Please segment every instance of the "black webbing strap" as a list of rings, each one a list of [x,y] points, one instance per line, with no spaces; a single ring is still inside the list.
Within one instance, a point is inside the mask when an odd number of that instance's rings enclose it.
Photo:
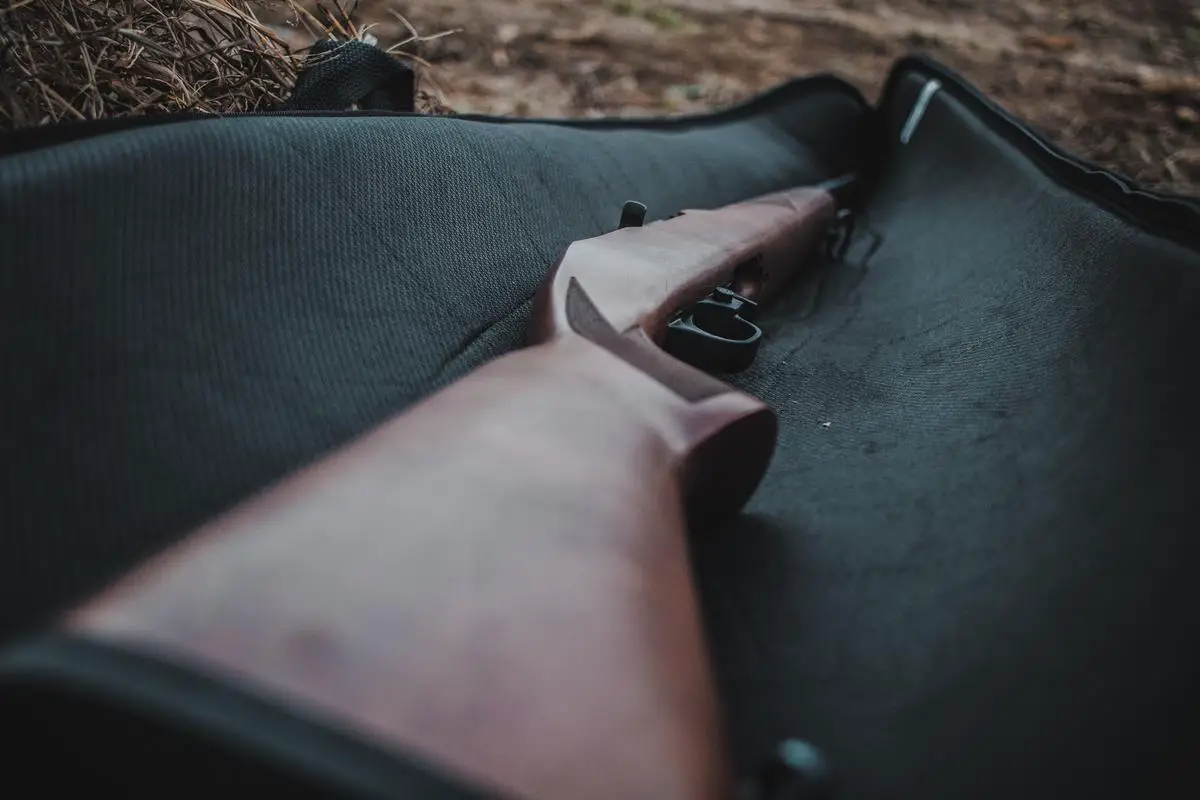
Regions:
[[[415,78],[413,70],[406,64],[375,46],[362,41],[340,42],[326,39],[313,45],[303,68],[297,78],[291,97],[282,107],[286,110],[344,110],[355,107],[360,109],[411,112],[415,110]]]

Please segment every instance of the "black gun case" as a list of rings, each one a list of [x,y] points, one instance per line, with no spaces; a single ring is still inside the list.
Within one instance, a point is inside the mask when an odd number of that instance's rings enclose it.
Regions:
[[[1200,398],[1188,370],[1200,343],[1200,201],[1154,192],[1060,151],[939,64],[916,57],[897,62],[876,105],[830,75],[801,78],[718,114],[673,119],[568,121],[426,116],[405,112],[295,110],[218,118],[181,115],[84,123],[9,134],[0,140],[0,448],[0,639],[9,647],[0,684],[0,722],[25,749],[135,793],[150,791],[149,760],[227,788],[265,780],[301,792],[457,798],[470,790],[326,731],[304,731],[228,687],[38,632],[58,613],[212,516],[520,343],[535,288],[569,242],[611,230],[626,199],[645,202],[651,219],[854,172],[863,181],[847,255],[763,315],[766,340],[753,367],[733,380],[777,409],[782,433],[772,468],[744,514],[727,528],[694,537],[694,561],[739,770],[749,771],[781,740],[795,736],[821,747],[836,769],[840,798],[1125,798],[1146,795],[1196,738],[1200,542],[1195,534],[1197,426],[1188,421]],[[206,731],[184,747],[110,709],[83,719],[64,698],[92,692]]]

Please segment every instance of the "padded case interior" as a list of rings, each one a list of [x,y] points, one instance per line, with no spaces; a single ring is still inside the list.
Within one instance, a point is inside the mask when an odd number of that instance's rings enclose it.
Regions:
[[[681,120],[529,121],[401,115],[296,113],[98,123],[0,141],[0,364],[6,377],[0,425],[5,468],[0,485],[0,639],[27,632],[207,518],[521,342],[530,296],[568,242],[613,228],[625,199],[646,202],[652,219],[858,170],[867,182],[849,254],[763,314],[767,340],[754,367],[735,381],[779,410],[782,437],[771,471],[742,519],[694,541],[694,556],[738,761],[749,768],[782,736],[803,736],[828,750],[846,798],[1130,796],[1152,779],[1195,717],[1196,545],[1192,358],[1200,332],[1200,251],[1195,200],[1154,194],[1054,149],[933,61],[899,61],[877,109],[833,77],[799,79],[727,112]]]

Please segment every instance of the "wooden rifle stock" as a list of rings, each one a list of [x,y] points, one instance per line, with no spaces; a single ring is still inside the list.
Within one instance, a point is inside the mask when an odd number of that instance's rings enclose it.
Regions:
[[[765,404],[665,354],[657,346],[674,314],[726,284],[742,298],[768,299],[818,250],[835,215],[835,199],[824,189],[797,189],[712,211],[700,211],[574,243],[545,282],[531,327],[531,346],[494,360],[346,447],[216,519],[67,617],[63,626],[78,635],[203,668],[395,748],[423,756],[500,793],[538,800],[724,798],[732,791],[719,708],[686,550],[686,526],[739,510],[758,484],[773,451],[777,421]]]

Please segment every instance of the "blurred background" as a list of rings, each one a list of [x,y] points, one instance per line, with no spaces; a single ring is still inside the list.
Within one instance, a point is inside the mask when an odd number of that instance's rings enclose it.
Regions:
[[[788,79],[819,72],[835,72],[874,100],[893,60],[907,53],[924,52],[964,75],[989,96],[1070,150],[1149,186],[1200,195],[1200,0],[455,0],[0,0],[0,101],[0,122],[17,126],[63,118],[190,108],[203,111],[249,110],[286,95],[287,63],[256,63],[247,52],[282,42],[295,53],[331,26],[359,38],[369,37],[416,60],[422,85],[440,110],[545,117],[632,116],[692,113],[736,102]],[[216,20],[228,33],[209,38],[163,24],[176,12]],[[254,21],[229,24],[230,7],[249,8]],[[80,31],[91,31],[84,46],[75,46]]]
[[[961,73],[997,101],[1072,150],[1149,185],[1200,194],[1200,4],[1192,0],[592,0],[360,0],[351,13],[385,44],[411,36],[401,17],[424,36],[452,33],[415,44],[414,51],[431,65],[429,76],[454,111],[531,116],[636,116],[694,112],[734,102],[794,76],[831,71],[851,81],[873,101],[893,59],[910,52],[924,52]]]

